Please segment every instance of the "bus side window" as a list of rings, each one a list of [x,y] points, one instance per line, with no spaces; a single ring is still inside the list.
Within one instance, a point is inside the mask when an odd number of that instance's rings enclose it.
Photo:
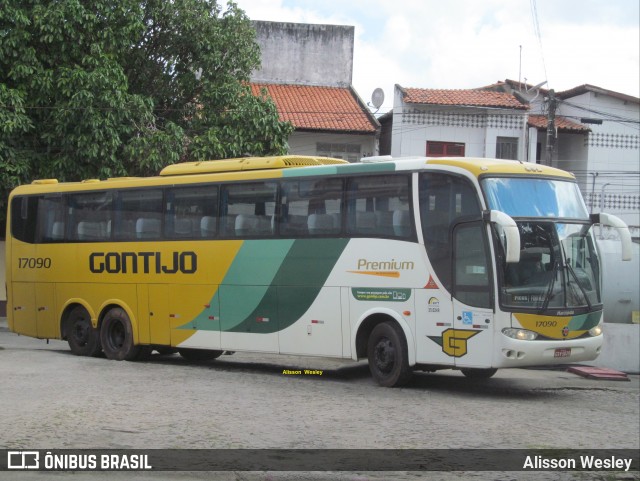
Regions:
[[[115,225],[113,234],[116,239],[121,240],[152,239],[160,239],[162,232],[161,230],[163,206],[163,191],[159,189],[124,189],[119,192],[118,200],[117,215],[115,219]]]
[[[221,232],[223,236],[236,238],[259,237],[269,237],[273,235],[274,220],[276,203],[277,184],[273,182],[252,182],[254,183],[232,184],[223,186],[222,194],[223,202],[223,211],[220,218]]]
[[[67,221],[65,217],[65,198],[62,196],[40,196],[37,201],[38,205],[36,236],[36,243],[45,242],[63,242],[66,237],[66,233]]]
[[[452,285],[452,231],[457,222],[462,218],[471,219],[479,219],[481,215],[480,204],[475,190],[469,181],[459,176],[443,173],[421,173],[419,185],[421,221],[426,251],[433,269],[444,287],[451,292]]]
[[[178,187],[168,188],[164,224],[166,237],[179,239],[212,238],[217,235],[218,187],[214,185],[199,185],[201,186]]]
[[[36,236],[36,228],[40,223],[38,220],[38,206],[42,198],[39,196],[22,196],[12,198],[11,211],[11,235],[22,242],[33,243],[41,241]],[[51,235],[50,229],[48,234]]]
[[[282,190],[279,227],[281,236],[299,237],[304,236],[322,236],[339,235],[342,228],[342,209],[343,179],[331,179],[297,180],[285,181],[282,185]]]
[[[110,236],[109,229],[113,214],[113,192],[109,191],[101,191],[97,192],[93,192],[70,194],[68,197],[68,220],[70,231],[68,230],[69,240],[88,242],[97,242],[109,240]]]
[[[349,181],[347,192],[347,231],[350,235],[359,236],[386,237],[400,237],[407,238],[411,236],[413,232],[410,213],[410,176],[403,174],[397,175],[371,176],[352,177]]]
[[[286,181],[282,183],[279,230],[281,236],[288,237],[301,237],[308,235],[308,223],[309,201],[309,197],[301,197],[299,189],[300,181],[295,180],[291,181]]]

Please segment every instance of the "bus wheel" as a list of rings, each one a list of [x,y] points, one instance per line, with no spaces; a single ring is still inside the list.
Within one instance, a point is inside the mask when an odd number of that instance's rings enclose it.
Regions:
[[[179,354],[185,359],[189,361],[206,361],[215,359],[222,355],[224,351],[215,350],[193,349],[183,348],[178,350]]]
[[[381,386],[388,387],[400,386],[407,383],[412,376],[412,372],[408,364],[408,356],[405,337],[401,329],[396,323],[384,322],[377,325],[372,331],[368,341],[368,361],[370,370],[373,377]]]
[[[102,352],[99,331],[93,328],[89,315],[85,308],[78,306],[71,310],[66,321],[65,330],[67,340],[71,350],[75,355],[96,357]]]
[[[460,370],[466,378],[473,379],[488,379],[492,377],[498,370],[494,368],[464,368]]]
[[[145,354],[150,354],[151,350],[146,346],[134,345],[133,334],[131,323],[125,311],[120,308],[113,308],[107,312],[102,322],[102,326],[100,332],[100,337],[104,353],[108,359],[117,360],[135,360],[144,357]]]

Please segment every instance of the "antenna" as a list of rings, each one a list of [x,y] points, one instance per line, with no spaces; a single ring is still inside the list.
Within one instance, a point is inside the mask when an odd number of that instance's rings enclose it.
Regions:
[[[522,45],[520,45],[519,48],[520,52],[519,59],[519,68],[518,85],[519,91],[522,91],[521,75],[522,73]]]
[[[384,92],[382,88],[376,88],[373,92],[371,98],[371,105],[376,108],[376,112],[379,110],[382,105],[384,101],[384,96],[385,98]]]
[[[540,88],[548,82],[546,81],[542,81],[544,82],[539,83],[536,85],[530,88],[527,88],[526,92],[528,93],[529,92],[533,90],[536,90]]]

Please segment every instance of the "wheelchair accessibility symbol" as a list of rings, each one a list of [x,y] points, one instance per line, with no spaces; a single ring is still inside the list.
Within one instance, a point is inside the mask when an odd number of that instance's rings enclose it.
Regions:
[[[462,323],[465,325],[472,325],[473,323],[473,313],[470,311],[463,311],[462,314]]]

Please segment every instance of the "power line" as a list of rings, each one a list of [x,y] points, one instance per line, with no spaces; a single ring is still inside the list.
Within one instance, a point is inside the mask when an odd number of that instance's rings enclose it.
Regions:
[[[543,46],[542,41],[542,37],[538,17],[537,7],[536,0],[530,0],[534,32],[538,40],[543,67],[544,73],[544,79],[548,82],[548,78],[545,59]]]

